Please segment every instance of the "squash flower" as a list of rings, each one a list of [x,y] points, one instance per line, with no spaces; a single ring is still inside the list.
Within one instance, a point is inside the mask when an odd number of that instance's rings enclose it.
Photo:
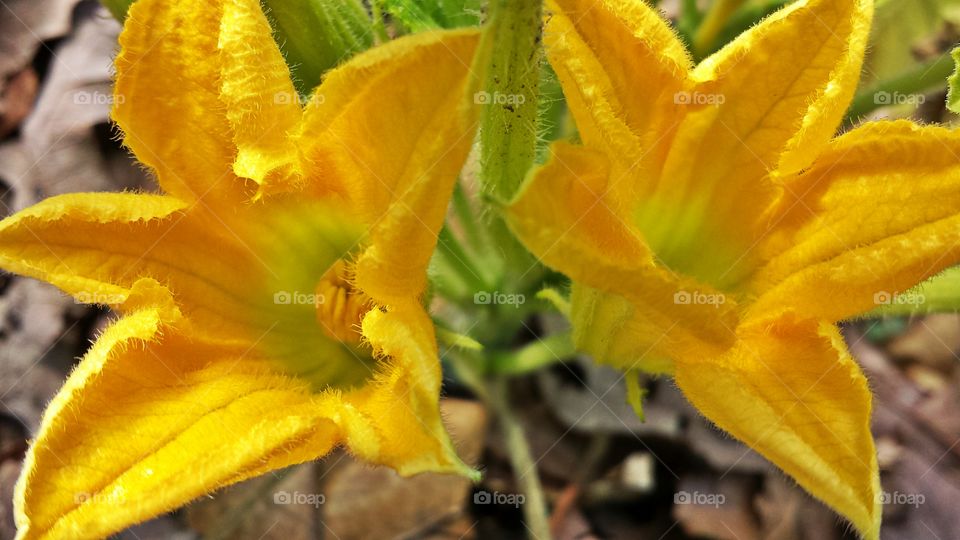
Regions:
[[[835,137],[857,86],[873,11],[872,0],[799,0],[778,11],[696,66],[667,23],[641,0],[553,0],[549,2],[544,41],[579,130],[582,145],[554,144],[549,161],[529,176],[510,208],[511,227],[534,254],[572,279],[571,316],[576,344],[599,361],[625,369],[672,375],[682,392],[707,418],[769,459],[810,492],[848,519],[865,538],[878,538],[881,515],[878,466],[870,428],[871,396],[866,379],[848,352],[835,323],[861,314],[960,261],[960,134],[943,128],[901,121],[868,123]]]
[[[427,470],[477,476],[457,457],[439,415],[440,368],[433,324],[420,301],[426,285],[426,270],[454,183],[472,143],[475,120],[468,72],[479,37],[475,30],[433,32],[402,38],[361,54],[328,74],[312,96],[299,97],[258,0],[140,0],[131,7],[120,39],[113,116],[123,131],[125,144],[154,172],[164,193],[83,193],[53,197],[0,222],[0,267],[52,283],[80,301],[109,305],[122,315],[101,334],[50,404],[28,454],[14,495],[19,538],[97,538],[170,510],[227,484],[323,456],[339,445],[363,459],[408,475]]]

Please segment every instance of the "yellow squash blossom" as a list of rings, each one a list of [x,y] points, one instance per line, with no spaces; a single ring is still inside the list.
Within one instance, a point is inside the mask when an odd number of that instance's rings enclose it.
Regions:
[[[905,121],[868,123],[834,139],[858,83],[873,10],[872,0],[799,0],[780,10],[696,66],[667,24],[641,0],[556,0],[549,2],[544,42],[577,124],[584,145],[555,144],[550,160],[530,176],[511,208],[512,226],[530,250],[573,279],[572,316],[577,344],[603,362],[627,369],[672,374],[685,395],[706,417],[771,460],[852,523],[865,538],[878,538],[881,513],[877,459],[869,427],[871,398],[866,379],[848,353],[835,322],[869,311],[885,300],[960,261],[960,134],[940,127],[922,127]]]
[[[479,36],[472,30],[419,34],[370,50],[331,72],[303,107],[258,1],[138,0],[130,10],[120,41],[113,115],[138,159],[155,171],[164,194],[130,193],[76,194],[51,198],[0,222],[0,265],[9,270],[50,282],[80,300],[110,305],[123,315],[98,338],[47,409],[15,492],[19,538],[98,538],[181,505],[212,490],[278,468],[314,459],[341,444],[363,459],[410,474],[428,470],[475,475],[455,454],[439,415],[440,370],[433,326],[421,303],[428,263],[453,184],[471,146],[474,123],[468,73]]]

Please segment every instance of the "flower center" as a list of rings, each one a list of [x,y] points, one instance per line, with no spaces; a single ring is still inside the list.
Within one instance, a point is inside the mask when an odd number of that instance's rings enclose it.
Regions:
[[[344,343],[355,344],[359,343],[362,337],[360,325],[363,317],[372,307],[371,299],[367,295],[353,287],[348,275],[349,269],[346,263],[341,259],[330,267],[317,284],[315,291],[317,295],[316,310],[317,321],[323,331],[327,336]]]

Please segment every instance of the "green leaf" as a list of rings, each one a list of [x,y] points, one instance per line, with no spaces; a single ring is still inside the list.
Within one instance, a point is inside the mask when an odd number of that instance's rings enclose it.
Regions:
[[[305,96],[319,83],[324,73],[355,54],[372,46],[374,33],[372,20],[360,0],[263,0],[263,5],[275,32],[275,38],[283,52],[299,92]]]
[[[565,295],[555,288],[546,287],[540,291],[535,295],[537,299],[543,300],[548,302],[559,312],[569,318],[570,314],[570,300]]]
[[[867,84],[890,79],[902,74],[915,65],[914,47],[939,31],[946,22],[956,15],[956,11],[960,6],[960,0],[881,0],[877,2],[871,33],[869,52],[865,62],[863,83]]]
[[[117,20],[121,22],[125,21],[126,13],[135,0],[101,0],[102,5],[104,5]]]
[[[642,387],[640,383],[642,375],[642,371],[638,370],[629,370],[624,373],[627,393],[627,401],[641,421],[645,421],[645,416],[642,405],[643,399],[646,395],[646,389]]]
[[[951,53],[952,58],[954,62],[954,71],[948,79],[948,85],[947,108],[952,112],[960,114],[960,47],[956,47]]]
[[[487,369],[489,373],[501,375],[520,375],[533,372],[573,356],[576,352],[572,340],[571,332],[560,332],[544,338],[539,338],[517,351],[492,353]]]
[[[459,333],[437,326],[436,331],[438,340],[451,347],[474,351],[482,351],[484,348],[482,344],[467,335]]]
[[[394,17],[410,31],[415,32],[438,28],[452,28],[479,25],[481,16],[481,0],[380,0],[385,11]]]

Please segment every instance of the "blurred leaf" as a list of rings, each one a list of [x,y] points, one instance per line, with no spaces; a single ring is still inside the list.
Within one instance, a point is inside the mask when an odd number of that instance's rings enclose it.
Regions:
[[[646,395],[646,389],[641,386],[641,374],[640,370],[629,370],[625,373],[625,377],[627,396],[627,401],[631,406],[641,421],[645,421],[645,415],[643,409],[643,400]]]
[[[347,58],[372,46],[373,42],[372,20],[360,0],[263,0],[263,4],[276,34],[275,39],[282,49],[300,94],[309,94],[314,87],[318,85],[324,72],[334,67]]]
[[[739,9],[735,12],[717,38],[715,50],[734,39],[743,32],[756,24],[761,20],[790,2],[792,0],[752,0],[747,2]]]
[[[436,331],[438,340],[451,347],[455,347],[475,351],[483,351],[483,345],[474,339],[467,335],[459,333],[437,326]]]
[[[567,295],[556,289],[550,287],[546,287],[536,294],[536,298],[550,303],[554,308],[565,316],[569,317],[570,313],[570,301]]]
[[[912,48],[925,38],[929,37],[938,31],[945,20],[955,16],[960,8],[960,0],[881,0],[877,2],[868,56],[865,63],[863,83],[867,84],[881,80],[889,79],[905,72],[917,63]]]
[[[101,0],[101,2],[111,13],[118,21],[122,22],[124,21],[128,10],[135,0]]]
[[[897,76],[877,82],[862,89],[857,93],[847,112],[848,119],[855,120],[878,108],[889,106],[900,102],[900,96],[925,93],[944,86],[947,78],[953,68],[953,60],[947,52],[935,58],[923,63],[914,62],[910,69]],[[922,101],[914,100],[914,107]],[[901,107],[907,105],[895,105]]]
[[[398,20],[413,33],[437,28],[452,28],[479,25],[481,16],[481,0],[380,0],[386,11]]]
[[[504,375],[520,375],[532,372],[575,355],[575,350],[570,332],[560,332],[544,338],[539,338],[517,351],[503,352],[491,355],[488,369],[489,373]]]
[[[954,62],[954,72],[948,79],[948,85],[947,108],[954,113],[960,113],[960,47],[956,47],[951,53],[952,58]]]

